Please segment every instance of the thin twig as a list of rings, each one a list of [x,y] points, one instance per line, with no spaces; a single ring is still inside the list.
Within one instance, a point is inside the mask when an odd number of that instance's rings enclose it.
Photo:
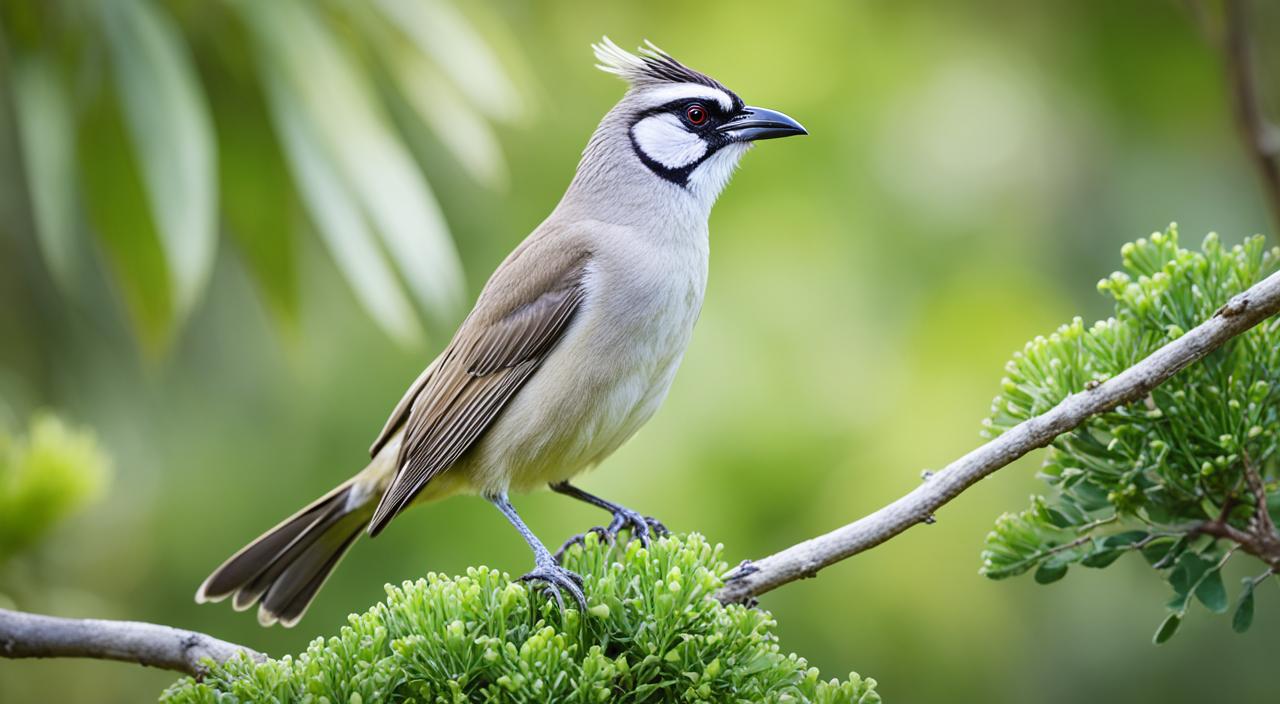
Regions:
[[[1254,511],[1250,526],[1262,536],[1271,536],[1276,539],[1280,540],[1277,530],[1268,510],[1265,483],[1258,468],[1247,453],[1242,453],[1244,474],[1245,479],[1254,498]]]
[[[730,573],[717,598],[726,603],[745,603],[760,595],[799,578],[813,576],[817,571],[882,543],[921,522],[979,480],[1080,425],[1089,418],[1142,398],[1151,390],[1188,365],[1199,360],[1233,338],[1280,311],[1280,273],[1276,273],[1233,298],[1205,322],[1113,378],[1069,396],[1051,410],[1027,420],[957,460],[906,495],[862,519],[754,562],[748,560]]]
[[[1250,34],[1250,18],[1246,0],[1226,0],[1222,42],[1222,49],[1232,100],[1232,108],[1245,145],[1262,179],[1264,192],[1277,226],[1280,226],[1280,131],[1266,116],[1260,93],[1253,43]]]
[[[242,652],[259,661],[266,657],[244,646],[223,641],[201,633],[148,623],[91,619],[69,619],[0,609],[0,657],[15,658],[76,657],[116,660],[182,672],[199,677],[207,671],[201,661],[206,657],[221,663]]]

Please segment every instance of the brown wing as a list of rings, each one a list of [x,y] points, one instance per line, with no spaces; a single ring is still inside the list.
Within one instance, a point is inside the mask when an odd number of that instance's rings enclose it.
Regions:
[[[374,447],[375,453],[404,418],[404,432],[395,479],[383,496],[369,526],[369,535],[376,535],[401,510],[406,507],[434,476],[449,468],[474,443],[536,370],[567,328],[584,298],[583,274],[588,256],[586,252],[546,252],[539,256],[521,256],[523,248],[504,263],[449,346],[417,381],[397,408]]]

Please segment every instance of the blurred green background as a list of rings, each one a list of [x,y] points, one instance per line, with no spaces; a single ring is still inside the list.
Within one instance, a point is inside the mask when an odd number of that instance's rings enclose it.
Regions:
[[[379,24],[362,3],[333,0],[261,11],[239,2],[119,2],[121,16],[96,15],[89,2],[2,0],[5,46],[0,137],[0,421],[19,429],[44,408],[95,432],[115,471],[102,499],[0,571],[0,591],[21,608],[63,615],[139,619],[200,630],[276,654],[293,652],[383,596],[381,584],[482,563],[519,573],[529,566],[527,548],[496,512],[473,497],[414,510],[348,556],[297,629],[260,629],[251,615],[192,603],[195,587],[228,553],[361,467],[389,408],[447,338],[490,271],[555,205],[595,124],[624,88],[594,68],[588,44],[606,33],[626,47],[646,38],[758,103],[802,120],[812,136],[763,145],[750,155],[713,212],[711,278],[700,325],[665,409],[582,486],[724,543],[732,560],[764,555],[864,515],[917,485],[921,474],[972,448],[1010,352],[1076,314],[1092,319],[1109,313],[1093,284],[1117,266],[1119,245],[1177,220],[1188,246],[1213,229],[1229,243],[1271,228],[1255,176],[1234,131],[1217,56],[1178,1],[1005,2],[605,3],[382,3]],[[1033,456],[972,489],[926,526],[761,600],[777,616],[783,643],[832,676],[854,670],[877,679],[888,702],[1267,701],[1280,638],[1277,593],[1264,589],[1254,630],[1237,637],[1226,619],[1197,610],[1174,641],[1155,648],[1149,638],[1163,615],[1160,581],[1142,564],[1078,571],[1046,588],[1026,578],[992,583],[977,575],[983,537],[1000,511],[1021,509],[1038,485]],[[108,662],[0,660],[0,702],[150,700],[175,677],[168,673]],[[58,124],[14,105],[60,75],[79,149],[49,176],[31,175],[32,148],[56,155]],[[549,544],[602,520],[597,510],[542,492],[516,500],[529,523]],[[169,226],[147,198],[167,157],[177,167],[176,203],[190,205]],[[335,176],[363,226],[325,212],[306,174]],[[76,184],[70,211],[30,206],[40,181]],[[137,114],[169,115],[189,129],[137,130]],[[200,167],[217,170],[219,202],[189,182]],[[372,268],[356,271],[351,241],[374,253]],[[147,60],[174,55],[187,63],[149,74]],[[306,139],[329,167],[305,171]],[[380,288],[367,275],[392,261],[398,266]],[[55,56],[49,75],[24,60]],[[1274,14],[1256,28],[1280,37]],[[150,92],[179,85],[169,103]],[[32,128],[54,136],[32,147]]]

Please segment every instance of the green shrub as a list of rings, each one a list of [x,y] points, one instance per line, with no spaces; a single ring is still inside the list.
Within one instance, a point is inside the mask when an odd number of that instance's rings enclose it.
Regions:
[[[1214,612],[1225,612],[1229,602],[1220,571],[1230,558],[1245,552],[1261,560],[1261,575],[1244,579],[1233,624],[1241,632],[1250,626],[1254,604],[1253,589],[1280,565],[1280,539],[1270,522],[1280,518],[1280,498],[1275,494],[1280,417],[1280,320],[1272,319],[1239,336],[1153,390],[1145,399],[1096,417],[1056,439],[1048,449],[1041,475],[1050,486],[1049,496],[1034,496],[1028,510],[1001,516],[986,541],[982,572],[995,580],[1035,569],[1035,581],[1046,584],[1064,577],[1070,564],[1104,568],[1126,553],[1140,553],[1173,588],[1168,615],[1155,635],[1157,644],[1172,636],[1194,598]],[[1213,315],[1223,303],[1275,270],[1280,250],[1266,248],[1261,236],[1227,249],[1211,233],[1198,253],[1179,248],[1176,227],[1123,247],[1123,270],[1100,282],[1097,288],[1115,300],[1115,316],[1086,329],[1079,318],[1047,337],[1037,337],[1007,365],[1002,395],[996,398],[986,427],[996,434],[1053,407],[1070,394],[1114,376]]]
[[[0,423],[0,566],[16,554],[30,547],[61,521],[101,494],[106,482],[110,464],[91,432],[70,428],[53,415],[41,414],[33,417],[27,437],[18,437]]]
[[[586,615],[572,609],[561,614],[552,600],[503,573],[483,567],[469,569],[464,577],[436,575],[388,589],[388,600],[349,620],[338,636],[313,641],[303,655],[255,664],[242,658],[214,668],[202,682],[184,678],[162,694],[165,702],[318,702],[369,704],[373,702],[879,702],[874,681],[851,674],[847,681],[823,681],[804,659],[781,653],[768,612],[720,604],[712,598],[726,569],[719,550],[695,534],[661,539],[645,550],[635,541],[617,549],[599,544],[591,534],[585,547],[571,549],[565,565],[582,575],[591,605]]]

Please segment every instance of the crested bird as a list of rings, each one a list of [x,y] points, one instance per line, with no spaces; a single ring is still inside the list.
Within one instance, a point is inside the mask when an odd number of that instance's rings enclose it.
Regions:
[[[587,143],[573,179],[555,209],[497,268],[449,343],[406,390],[371,447],[372,460],[362,471],[254,540],[223,563],[198,587],[196,602],[231,600],[238,611],[258,603],[259,623],[295,625],[341,558],[363,531],[375,537],[406,507],[460,493],[479,494],[496,506],[532,549],[535,568],[521,579],[540,582],[563,608],[565,592],[585,610],[581,577],[567,570],[523,522],[508,495],[544,486],[614,514],[604,531],[610,539],[623,529],[647,544],[651,533],[665,531],[659,522],[575,487],[568,480],[608,457],[654,414],[668,392],[702,307],[708,268],[710,211],[740,160],[756,141],[808,133],[798,122],[777,111],[749,106],[717,80],[685,65],[649,42],[635,55],[606,39],[593,46],[598,68],[621,77],[629,86],[621,100],[605,115]]]

